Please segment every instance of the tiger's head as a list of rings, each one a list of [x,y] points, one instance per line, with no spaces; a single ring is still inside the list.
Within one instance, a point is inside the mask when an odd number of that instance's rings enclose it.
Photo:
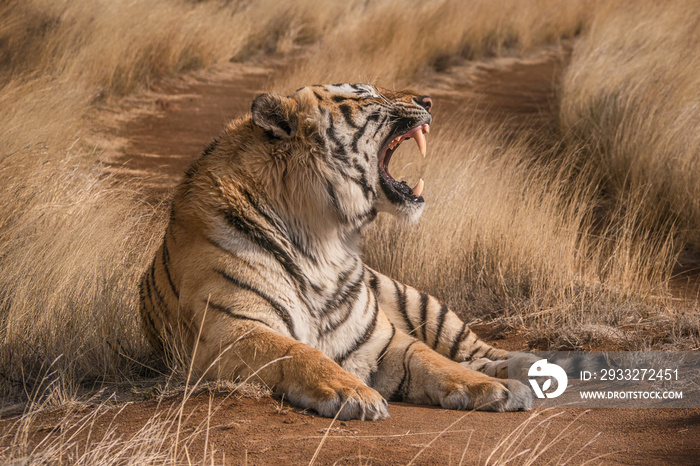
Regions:
[[[425,134],[430,131],[432,100],[427,96],[409,91],[390,91],[363,84],[339,84],[335,85],[303,87],[290,95],[264,94],[258,96],[252,103],[252,126],[262,135],[264,151],[268,160],[266,165],[283,197],[303,197],[303,204],[315,204],[323,210],[322,214],[334,216],[337,221],[354,228],[360,228],[375,218],[377,211],[386,211],[410,220],[417,220],[426,205],[422,196],[424,183],[421,179],[414,188],[394,179],[389,173],[389,163],[398,146],[406,139],[413,139],[424,157],[426,150]]]

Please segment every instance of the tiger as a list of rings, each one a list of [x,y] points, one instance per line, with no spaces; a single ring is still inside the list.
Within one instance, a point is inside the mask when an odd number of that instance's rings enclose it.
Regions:
[[[533,396],[523,382],[502,378],[509,353],[486,344],[446,305],[434,297],[379,273],[362,262],[361,233],[381,211],[415,222],[425,209],[422,178],[413,188],[389,175],[389,162],[402,141],[412,139],[425,157],[433,103],[431,97],[412,91],[392,91],[361,83],[306,86],[289,95],[265,93],[253,99],[250,113],[231,121],[186,171],[172,198],[170,217],[160,246],[140,282],[140,311],[145,334],[154,349],[164,354],[173,338],[180,338],[192,355],[192,367],[206,379],[254,380],[267,386],[294,406],[339,419],[381,420],[388,417],[388,401],[401,401],[459,410],[515,411],[531,409]]]

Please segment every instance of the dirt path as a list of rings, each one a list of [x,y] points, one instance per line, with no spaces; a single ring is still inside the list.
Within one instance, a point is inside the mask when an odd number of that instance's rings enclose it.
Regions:
[[[559,463],[569,460],[575,464],[598,458],[594,464],[672,464],[697,462],[700,457],[700,410],[562,410],[502,414],[457,412],[397,403],[390,406],[390,419],[375,423],[354,421],[333,424],[317,458],[318,464],[406,464],[415,458],[418,464],[459,464],[464,453],[464,464],[484,464],[493,451],[491,460],[515,457],[514,464],[524,463],[531,455],[541,454],[538,461]],[[232,64],[217,73],[166,87],[148,103],[145,115],[123,125],[120,136],[129,141],[123,155],[110,163],[126,169],[145,183],[150,194],[163,198],[177,182],[186,166],[221,129],[227,120],[248,110],[252,98],[264,89],[272,69],[242,69]],[[561,53],[550,53],[528,62],[514,60],[497,66],[469,65],[454,68],[432,84],[430,91],[435,103],[436,121],[448,120],[451,114],[467,107],[474,116],[509,125],[516,131],[548,128],[552,121],[551,110],[553,86],[565,58]],[[331,421],[284,406],[272,398],[255,399],[217,396],[212,403],[218,407],[212,419],[208,445],[215,450],[216,462],[263,464],[292,464],[309,463]],[[154,402],[140,402],[124,408],[114,420],[120,434],[127,435],[140,429],[158,410]],[[209,396],[201,395],[188,401],[186,410],[190,415],[182,432],[195,432],[209,410]],[[189,449],[190,455],[202,458],[204,435],[199,435]],[[511,349],[512,341],[494,341],[495,345]],[[522,426],[513,443],[507,436]],[[173,399],[170,406],[175,406],[180,400]]]
[[[254,97],[265,90],[266,84],[274,72],[273,68],[229,65],[210,73],[201,73],[172,81],[138,99],[137,104],[139,117],[128,119],[118,129],[117,137],[127,142],[116,158],[102,161],[114,167],[121,174],[129,174],[139,180],[151,194],[161,197],[168,196],[168,190],[176,185],[190,162],[201,154],[205,146],[222,131],[228,121],[248,111]]]
[[[140,117],[127,120],[120,128],[118,136],[127,142],[120,157],[105,162],[136,177],[162,196],[176,184],[191,160],[199,156],[204,148],[223,128],[230,119],[248,112],[253,98],[258,94],[269,90],[269,83],[277,70],[273,67],[251,67],[232,63],[208,74],[199,74],[167,84],[139,101]],[[436,122],[467,119],[480,120],[503,125],[513,134],[529,131],[545,132],[553,125],[553,115],[554,83],[560,74],[568,52],[559,49],[544,52],[528,60],[501,59],[488,63],[455,65],[443,73],[435,73],[423,78],[418,87],[430,93],[435,103],[434,113]]]
[[[217,395],[212,397],[202,394],[189,400],[183,411],[183,421],[180,429],[181,451],[185,449],[192,462],[202,461],[206,447],[208,464],[213,459],[215,464],[308,464],[317,453],[316,464],[436,464],[503,464],[508,461],[513,464],[565,464],[689,464],[696,464],[700,454],[700,413],[692,410],[632,410],[626,409],[588,410],[574,409],[508,413],[460,412],[394,402],[390,406],[390,419],[374,422],[353,421],[335,422],[289,406],[277,399]],[[153,419],[178,410],[180,399],[174,398],[159,405],[153,401],[136,403],[109,410],[98,417],[90,431],[92,442],[99,441],[108,429],[114,429],[116,436],[136,442],[157,437]],[[38,442],[49,433],[59,435],[62,412],[40,417],[30,435]],[[152,433],[138,434],[139,430],[149,425]],[[76,440],[82,444],[85,440],[85,433]],[[69,429],[61,435],[71,435]]]

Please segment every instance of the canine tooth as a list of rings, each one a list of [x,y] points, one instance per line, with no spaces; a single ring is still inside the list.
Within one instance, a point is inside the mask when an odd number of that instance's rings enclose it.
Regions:
[[[416,131],[414,134],[415,139],[419,149],[421,153],[424,158],[426,157],[426,142],[425,137],[422,131]]]
[[[419,179],[419,180],[416,186],[412,189],[414,197],[415,196],[421,196],[424,187],[424,183],[423,179]]]
[[[425,124],[424,126],[423,124],[423,133],[428,134],[430,131],[430,126],[429,124]]]

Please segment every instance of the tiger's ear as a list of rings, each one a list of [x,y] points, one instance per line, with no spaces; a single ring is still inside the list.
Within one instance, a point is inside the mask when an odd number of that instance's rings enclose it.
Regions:
[[[276,137],[281,138],[288,138],[295,135],[298,127],[298,118],[296,114],[292,99],[275,94],[261,94],[254,99],[251,109],[253,123],[257,126],[271,133]]]

